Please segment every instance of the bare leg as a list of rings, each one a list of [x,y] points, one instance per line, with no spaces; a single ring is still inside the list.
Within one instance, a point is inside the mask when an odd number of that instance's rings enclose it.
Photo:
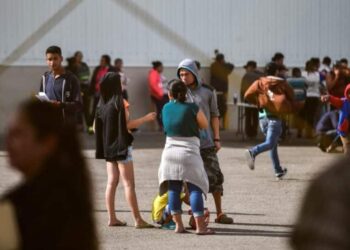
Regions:
[[[108,177],[105,195],[106,206],[107,208],[109,219],[108,223],[110,227],[111,226],[116,224],[120,224],[124,223],[120,221],[116,218],[115,211],[115,196],[116,190],[119,180],[119,172],[118,168],[117,163],[107,162],[106,166],[107,168],[107,173]]]
[[[220,215],[222,213],[221,200],[221,192],[214,192],[212,193],[214,200],[216,209],[217,215]]]
[[[133,164],[132,162],[129,162],[125,164],[118,164],[118,166],[123,183],[124,187],[125,195],[127,201],[131,209],[135,223],[135,226],[139,226],[144,224],[146,223],[142,218],[139,210],[138,205],[135,189],[134,173]]]
[[[176,225],[175,232],[176,233],[181,233],[185,232],[185,229],[183,223],[181,214],[174,214],[173,217],[173,219]]]
[[[350,153],[349,149],[350,151],[349,146],[350,148],[350,141],[348,137],[346,136],[347,137],[340,136],[343,146],[343,150],[344,154],[348,154]]]
[[[221,203],[222,205],[221,196],[221,192],[214,192],[212,193],[214,200],[215,204],[217,213],[217,217],[215,220],[215,222],[222,224],[232,224],[233,222],[233,218],[229,217],[225,214],[224,215],[222,210]]]
[[[204,216],[195,217],[196,227],[196,234],[214,234],[214,231],[211,230],[207,228],[207,225],[205,221],[205,216],[203,215]]]

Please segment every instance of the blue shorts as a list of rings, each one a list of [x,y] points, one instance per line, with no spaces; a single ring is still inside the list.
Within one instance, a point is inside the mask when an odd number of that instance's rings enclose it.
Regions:
[[[132,146],[129,146],[128,149],[128,151],[126,159],[120,161],[116,161],[121,164],[125,164],[129,163],[133,161],[132,154]]]

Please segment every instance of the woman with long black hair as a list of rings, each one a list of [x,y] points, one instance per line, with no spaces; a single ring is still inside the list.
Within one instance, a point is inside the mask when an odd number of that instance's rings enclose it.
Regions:
[[[117,219],[115,212],[115,205],[114,205],[116,189],[119,181],[119,176],[122,180],[124,185],[125,197],[132,211],[136,228],[147,228],[154,227],[144,221],[140,213],[138,206],[135,189],[134,172],[132,154],[132,144],[133,138],[129,130],[139,127],[143,123],[155,120],[156,114],[152,112],[136,120],[129,120],[128,104],[123,98],[119,73],[109,72],[103,78],[100,87],[101,98],[97,109],[95,121],[96,147],[96,158],[106,160],[108,178],[106,190],[106,204],[109,216],[109,226],[125,226],[127,223]]]

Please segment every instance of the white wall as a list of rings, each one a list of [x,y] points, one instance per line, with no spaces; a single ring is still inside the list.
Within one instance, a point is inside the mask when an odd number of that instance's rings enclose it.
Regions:
[[[44,65],[43,57],[46,47],[53,44],[61,45],[65,56],[70,56],[75,50],[82,50],[88,63],[92,65],[96,65],[101,54],[107,53],[114,57],[123,57],[127,66],[149,66],[152,60],[159,59],[167,66],[174,66],[185,57],[192,57],[200,60],[205,65],[209,65],[214,49],[218,48],[226,55],[227,59],[234,62],[237,66],[242,66],[248,59],[256,59],[260,65],[265,64],[276,51],[284,52],[287,66],[302,66],[308,57],[328,55],[335,59],[342,57],[350,57],[350,47],[347,43],[350,39],[350,0],[245,0],[124,0],[9,0],[0,2],[0,64],[13,65]]]
[[[191,57],[200,60],[205,67],[211,63],[214,49],[219,48],[226,56],[227,60],[241,67],[247,60],[255,59],[261,67],[269,61],[274,52],[279,51],[285,53],[287,66],[303,66],[305,61],[312,56],[322,57],[328,55],[335,59],[346,57],[350,59],[350,28],[350,0],[344,0],[203,0],[24,0],[2,0],[0,5],[0,133],[2,132],[6,119],[18,102],[32,93],[36,93],[40,75],[46,70],[44,57],[45,49],[54,44],[61,46],[65,57],[70,56],[77,50],[82,51],[88,64],[92,67],[97,64],[101,55],[107,53],[113,58],[119,57],[123,58],[133,84],[130,89],[136,117],[150,110],[151,106],[147,93],[146,76],[152,60],[161,60],[167,68],[165,74],[170,78],[175,76],[175,67],[184,57]],[[238,92],[242,70],[237,68],[230,78],[230,100],[233,92]],[[234,111],[230,108],[229,128],[234,128]]]

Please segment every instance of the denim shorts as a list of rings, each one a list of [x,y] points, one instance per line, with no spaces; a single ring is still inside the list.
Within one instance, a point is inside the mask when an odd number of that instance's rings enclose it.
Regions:
[[[132,146],[129,146],[128,149],[128,151],[126,159],[120,161],[116,161],[121,164],[126,164],[133,161],[132,154]]]

